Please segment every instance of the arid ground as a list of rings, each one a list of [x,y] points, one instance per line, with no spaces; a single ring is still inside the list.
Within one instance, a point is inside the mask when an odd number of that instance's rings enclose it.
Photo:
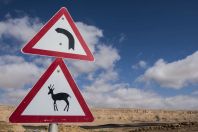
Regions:
[[[114,132],[121,132],[119,131],[128,132],[167,132],[165,131],[174,132],[198,132],[198,111],[185,111],[179,110],[175,111],[165,110],[154,110],[134,109],[91,109],[95,119],[95,121],[91,123],[75,124],[58,124],[58,128],[60,132],[103,132],[107,131]],[[24,132],[22,131],[31,132],[46,132],[48,129],[48,124],[13,124],[9,123],[8,119],[11,113],[14,109],[14,107],[0,105],[0,132]]]

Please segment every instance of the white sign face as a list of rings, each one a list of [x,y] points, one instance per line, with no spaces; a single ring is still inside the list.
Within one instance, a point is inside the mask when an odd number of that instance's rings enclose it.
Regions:
[[[17,123],[38,123],[69,122],[91,122],[94,118],[89,109],[78,88],[69,71],[61,58],[57,58],[50,66],[26,96],[9,118],[10,122]]]
[[[42,55],[53,56],[57,57],[66,58],[78,59],[83,60],[94,61],[94,58],[87,45],[79,31],[76,26],[67,9],[63,7],[49,20],[33,38],[22,48],[22,52],[25,53],[35,54]]]
[[[82,55],[86,55],[86,54],[80,43],[72,29],[65,16],[63,14],[59,19],[46,33],[33,47],[35,49],[40,49],[50,51],[54,51],[66,53],[78,54]],[[67,37],[70,35],[68,34],[72,34],[69,36],[73,36],[73,38]],[[69,40],[72,39],[74,40]],[[68,42],[71,41],[73,42]]]
[[[63,72],[59,66],[57,66],[57,67],[35,96],[26,108],[22,114],[23,115],[68,115],[85,115],[73,92],[63,73]],[[68,100],[69,104],[68,112],[65,108],[67,104],[65,100]],[[53,92],[50,93],[50,89],[52,89]],[[68,97],[65,95],[67,94],[71,95]],[[56,101],[56,104],[54,104],[54,101]]]

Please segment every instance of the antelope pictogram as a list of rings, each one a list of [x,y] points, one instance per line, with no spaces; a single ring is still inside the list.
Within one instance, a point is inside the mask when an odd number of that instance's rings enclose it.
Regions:
[[[56,102],[58,100],[62,100],[66,102],[66,107],[65,105],[64,111],[67,110],[68,112],[69,108],[69,104],[68,97],[72,98],[71,97],[68,93],[61,93],[63,92],[55,94],[54,93],[54,87],[53,89],[54,85],[55,84],[51,85],[51,83],[49,87],[48,85],[49,93],[48,91],[48,95],[51,94],[51,98],[53,99],[54,103],[54,111],[58,111],[58,108]]]

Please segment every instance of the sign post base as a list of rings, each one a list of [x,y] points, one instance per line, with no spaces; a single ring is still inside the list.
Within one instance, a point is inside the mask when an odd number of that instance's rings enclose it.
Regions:
[[[54,123],[50,124],[49,125],[48,132],[58,132],[58,124]]]

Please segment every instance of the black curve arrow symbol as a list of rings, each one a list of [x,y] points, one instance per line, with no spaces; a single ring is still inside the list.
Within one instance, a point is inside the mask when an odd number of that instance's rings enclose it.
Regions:
[[[61,33],[68,37],[69,43],[69,49],[73,49],[74,51],[74,38],[72,34],[68,31],[64,29],[60,28],[56,28],[55,30],[57,33]]]

